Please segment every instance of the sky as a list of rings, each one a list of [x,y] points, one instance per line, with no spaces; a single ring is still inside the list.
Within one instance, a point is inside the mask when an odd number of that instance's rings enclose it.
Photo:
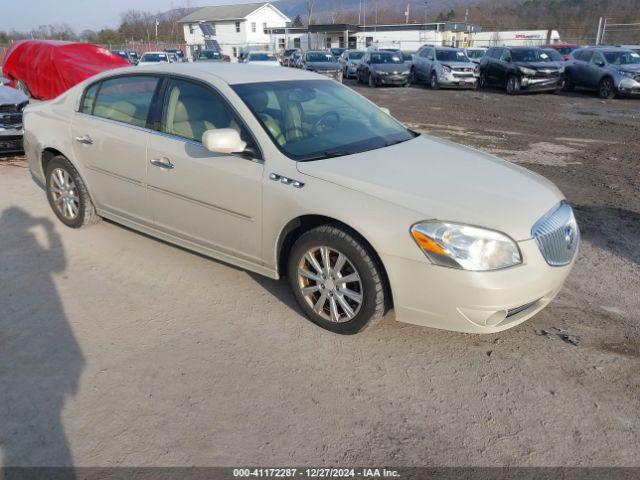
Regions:
[[[247,3],[255,0],[0,0],[0,30],[8,30],[29,31],[41,25],[69,23],[77,34],[85,29],[99,29],[105,27],[113,27],[118,26],[121,12],[131,9],[138,9],[155,13],[186,6],[193,7],[208,5],[242,3]]]

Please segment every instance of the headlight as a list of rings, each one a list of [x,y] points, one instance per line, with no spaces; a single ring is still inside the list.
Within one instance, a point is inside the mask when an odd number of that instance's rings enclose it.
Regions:
[[[635,74],[634,72],[631,72],[619,70],[618,72],[622,75],[628,77],[632,78],[636,75]]]
[[[410,70],[407,70],[400,73],[403,75],[408,75],[410,74]]]
[[[536,70],[527,68],[525,67],[519,67],[519,71],[523,74],[529,76],[535,76],[536,72]]]
[[[485,271],[501,269],[522,263],[521,255],[517,244],[505,234],[496,231],[460,224],[435,221],[426,221],[414,225],[411,229],[411,235],[423,252],[434,264],[472,271]]]
[[[446,73],[451,73],[452,70],[451,67],[450,67],[446,65],[442,65],[442,70]]]

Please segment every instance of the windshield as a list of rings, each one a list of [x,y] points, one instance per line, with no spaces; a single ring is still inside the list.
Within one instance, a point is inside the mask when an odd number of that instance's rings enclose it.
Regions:
[[[362,59],[363,55],[364,57],[364,52],[350,52],[348,55],[349,60],[357,60]]]
[[[305,80],[240,84],[232,87],[246,104],[281,151],[290,158],[299,161],[309,161],[352,154],[376,149],[412,139],[414,135],[401,124],[351,89],[329,80]]]
[[[306,62],[329,62],[333,63],[337,62],[336,58],[332,54],[328,53],[320,52],[309,52],[306,56]]]
[[[640,64],[640,54],[630,51],[624,51],[622,52],[605,52],[604,54],[606,59],[609,64],[617,65]]]
[[[168,62],[168,58],[166,54],[144,54],[141,59],[142,62]]]
[[[468,62],[469,59],[464,52],[465,51],[459,50],[448,49],[444,50],[436,49],[436,57],[438,61],[461,62]]]
[[[408,61],[412,59],[416,52],[414,51],[403,51],[401,52],[404,58],[404,59]]]
[[[198,55],[198,60],[215,60],[222,59],[222,55],[218,52],[214,51],[200,51]]]
[[[404,59],[403,59],[402,55],[395,52],[375,52],[371,54],[371,64],[399,64],[404,63]]]
[[[270,61],[274,62],[277,61],[277,57],[273,54],[263,53],[253,53],[249,55],[248,60],[251,61]]]
[[[551,60],[556,61],[564,61],[563,57],[562,56],[557,50],[553,49],[545,49],[544,52],[549,56]]]
[[[535,48],[530,49],[514,49],[511,53],[512,57],[512,61],[517,62],[549,62],[551,61],[549,57],[543,50]]]
[[[466,53],[467,57],[473,59],[478,59],[483,57],[486,51],[482,50],[467,50]]]
[[[290,56],[297,51],[295,50],[297,49],[288,49],[290,50],[286,50],[283,52],[283,56]]]

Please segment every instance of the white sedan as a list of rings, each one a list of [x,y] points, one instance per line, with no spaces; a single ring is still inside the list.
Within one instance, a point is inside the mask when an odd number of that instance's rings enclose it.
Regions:
[[[540,311],[556,296],[573,265],[580,236],[571,208],[555,186],[538,175],[487,154],[443,140],[413,132],[356,92],[322,76],[301,70],[264,68],[259,66],[197,63],[120,69],[98,75],[72,88],[54,101],[28,107],[25,114],[25,149],[34,178],[45,186],[48,201],[61,223],[76,229],[103,217],[156,237],[274,279],[286,276],[302,311],[315,323],[335,333],[356,333],[393,307],[397,321],[474,333],[497,332],[519,324]]]
[[[244,63],[247,64],[256,64],[262,66],[276,67],[280,67],[282,65],[274,53],[254,52],[248,54]]]

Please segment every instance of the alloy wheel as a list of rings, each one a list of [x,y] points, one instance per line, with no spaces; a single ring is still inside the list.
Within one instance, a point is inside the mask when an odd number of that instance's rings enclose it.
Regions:
[[[308,249],[299,261],[297,272],[297,285],[307,304],[319,315],[330,322],[341,323],[354,319],[361,309],[363,302],[363,284],[360,274],[346,255],[325,245]]]
[[[56,168],[51,172],[50,179],[50,188],[54,206],[63,217],[69,220],[73,220],[77,218],[80,210],[80,201],[74,180],[68,172],[61,168]]]
[[[599,92],[601,98],[609,98],[611,95],[613,87],[612,84],[611,80],[608,78],[606,78],[601,81]]]

